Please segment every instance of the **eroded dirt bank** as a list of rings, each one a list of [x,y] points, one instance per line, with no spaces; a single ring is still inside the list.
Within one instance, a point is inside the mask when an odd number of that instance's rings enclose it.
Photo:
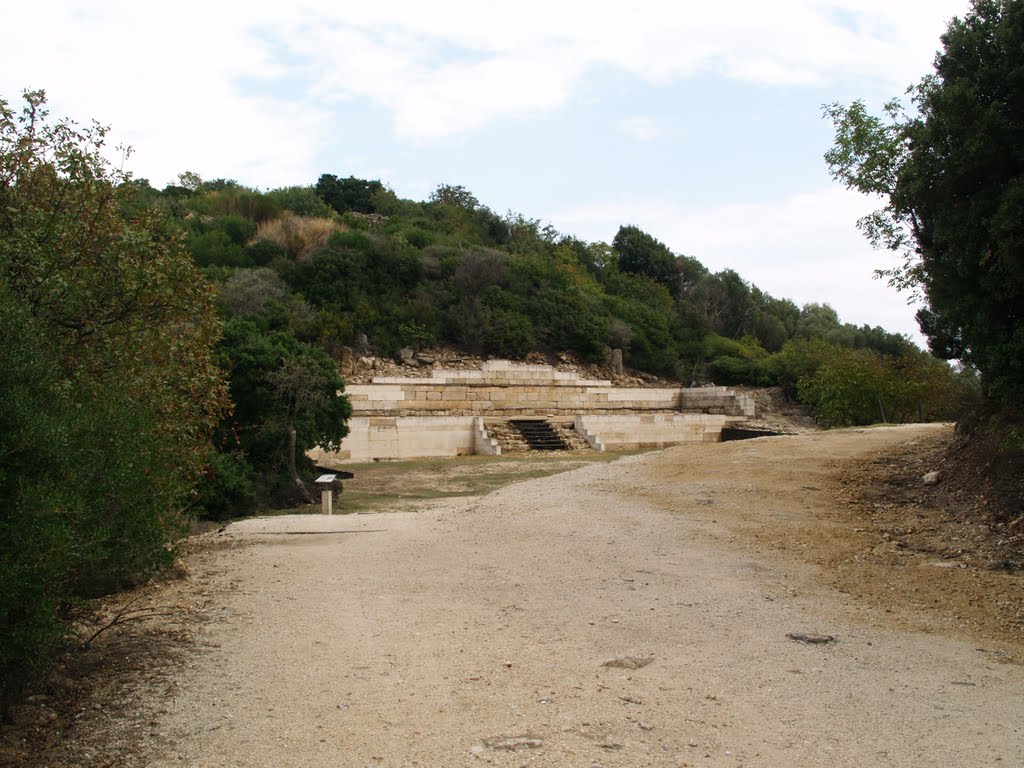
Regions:
[[[433,501],[419,512],[323,517],[263,518],[235,524],[190,560],[189,590],[204,597],[192,644],[152,692],[127,739],[106,765],[172,766],[470,766],[485,762],[505,766],[1009,766],[1024,763],[1021,576],[960,559],[954,541],[926,547],[905,514],[885,539],[871,523],[886,501],[858,498],[854,470],[881,453],[926,447],[948,428],[924,426],[824,433],[674,449],[521,483],[480,498]]]

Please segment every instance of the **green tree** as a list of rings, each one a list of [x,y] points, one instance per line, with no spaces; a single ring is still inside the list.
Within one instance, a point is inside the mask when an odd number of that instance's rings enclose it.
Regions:
[[[0,339],[0,540],[0,707],[27,671],[39,670],[63,636],[63,623],[78,600],[135,582],[168,562],[185,520],[181,504],[202,468],[212,429],[228,407],[224,385],[210,350],[219,333],[211,288],[200,276],[172,226],[149,203],[152,193],[104,160],[105,127],[48,121],[43,91],[26,92],[20,114],[0,100]]]
[[[748,326],[753,335],[760,340],[765,349],[771,352],[778,352],[793,335],[800,317],[800,311],[792,301],[776,299],[753,285],[750,292],[755,309]]]
[[[678,294],[677,273],[675,265],[675,256],[667,246],[634,225],[621,226],[613,239],[612,246],[618,256],[618,266],[621,271],[648,277],[666,286],[673,295]]]
[[[348,402],[340,393],[344,385],[332,360],[320,350],[303,344],[289,356],[282,359],[278,367],[267,374],[267,379],[279,405],[277,419],[281,422],[286,439],[286,468],[292,485],[307,503],[312,503],[312,497],[298,473],[298,450],[305,451],[317,445],[326,450],[338,450],[342,439],[348,432],[347,421],[351,414]],[[300,428],[304,436],[301,445],[299,439]]]
[[[886,105],[884,119],[870,115],[861,101],[846,107],[834,103],[825,110],[836,128],[835,146],[825,155],[833,176],[850,188],[884,197],[885,207],[861,220],[860,225],[873,244],[902,252],[903,264],[885,274],[895,287],[920,291],[926,304],[917,317],[934,353],[946,359],[959,358],[978,368],[990,399],[1001,404],[1016,404],[1024,387],[1024,5],[1016,0],[975,0],[968,15],[951,21],[934,62],[935,72],[910,91],[917,114],[906,114],[896,100]]]
[[[0,276],[11,292],[43,326],[62,354],[64,373],[100,391],[115,380],[143,405],[160,414],[160,436],[179,447],[190,470],[202,461],[188,458],[226,408],[225,391],[210,350],[220,331],[213,307],[213,289],[198,273],[176,233],[156,210],[137,204],[138,186],[127,183],[127,175],[111,167],[103,157],[105,130],[101,125],[83,129],[71,122],[48,123],[43,91],[25,93],[26,106],[20,116],[0,101]]]
[[[479,201],[468,189],[461,185],[455,185],[441,184],[430,194],[430,202],[437,204],[462,208],[470,211],[474,211],[481,207]]]
[[[698,313],[704,327],[723,336],[731,338],[738,338],[753,330],[756,318],[756,308],[748,285],[735,270],[724,270],[718,273],[706,275],[687,293],[686,302]]]
[[[832,426],[842,426],[880,422],[889,418],[884,413],[884,403],[889,398],[892,381],[881,355],[865,350],[854,350],[832,345],[826,349],[826,354],[813,374],[802,377],[796,384],[800,400],[812,406],[817,416]]]
[[[221,365],[227,374],[235,410],[221,427],[220,452],[242,458],[261,479],[262,499],[287,503],[296,497],[308,501],[309,495],[299,473],[311,466],[305,452],[316,446],[329,450],[335,450],[347,433],[351,408],[343,392],[344,384],[332,359],[321,350],[301,342],[285,330],[268,327],[263,317],[232,318],[225,324],[223,338],[217,348]],[[227,466],[221,475],[208,477],[206,487],[201,492],[213,497],[223,493],[225,483],[237,484],[239,494],[249,494],[243,482],[238,484],[238,472]]]
[[[377,203],[385,189],[381,181],[358,179],[352,176],[343,179],[331,174],[323,174],[319,178],[315,187],[316,194],[337,213],[352,211],[359,213],[375,213]]]
[[[330,217],[333,212],[332,208],[319,196],[313,187],[305,186],[293,186],[289,187],[278,188],[266,193],[266,197],[281,209],[289,211],[298,216],[325,218]]]

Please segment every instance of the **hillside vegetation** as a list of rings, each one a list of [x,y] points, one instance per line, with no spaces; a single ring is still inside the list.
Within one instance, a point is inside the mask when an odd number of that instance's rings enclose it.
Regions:
[[[497,215],[462,187],[440,186],[425,203],[399,199],[378,182],[324,175],[312,186],[260,192],[226,180],[206,182],[187,174],[188,185],[144,190],[151,204],[165,208],[187,237],[187,248],[209,279],[219,285],[218,306],[229,325],[244,317],[266,329],[284,330],[334,356],[363,342],[383,356],[445,343],[473,354],[521,359],[531,352],[569,352],[588,362],[602,361],[610,349],[621,349],[627,367],[687,382],[784,386],[792,395],[819,408],[823,420],[839,425],[888,420],[953,417],[973,381],[884,328],[845,324],[826,303],[799,307],[787,299],[770,296],[730,269],[713,274],[694,257],[678,254],[635,226],[623,225],[610,243],[587,243],[517,214]]]

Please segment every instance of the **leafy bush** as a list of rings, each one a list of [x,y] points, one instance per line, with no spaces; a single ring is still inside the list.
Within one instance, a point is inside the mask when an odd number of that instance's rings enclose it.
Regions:
[[[252,266],[252,261],[250,255],[244,247],[232,241],[231,237],[223,230],[217,229],[212,231],[195,233],[190,234],[188,241],[188,248],[197,265],[202,267],[213,266],[244,267]]]
[[[773,381],[765,362],[761,360],[724,355],[715,358],[711,361],[709,373],[716,384],[725,385],[771,386]]]
[[[794,398],[798,396],[798,385],[800,381],[812,377],[833,352],[834,346],[820,339],[812,340],[796,340],[788,342],[781,351],[770,359],[768,365],[776,381],[785,391],[787,395]]]
[[[536,340],[532,324],[526,316],[509,310],[491,309],[487,311],[482,338],[485,353],[504,358],[522,359],[536,346]]]
[[[247,246],[246,251],[252,264],[258,267],[270,266],[275,262],[287,262],[288,258],[288,253],[280,244],[270,239],[262,239],[256,238]]]
[[[281,209],[302,217],[330,218],[333,214],[332,210],[317,194],[314,188],[306,186],[290,186],[292,187],[279,188],[266,193],[266,198],[272,202]]]
[[[257,502],[255,485],[257,478],[255,470],[245,459],[244,454],[238,451],[225,451],[213,450],[210,454],[208,467],[201,481],[197,484],[193,497],[194,506],[200,518],[218,521],[224,520],[250,513]]]
[[[218,307],[229,316],[238,316],[263,313],[271,302],[282,302],[288,294],[287,286],[277,273],[267,268],[235,269],[221,285],[217,301]]]

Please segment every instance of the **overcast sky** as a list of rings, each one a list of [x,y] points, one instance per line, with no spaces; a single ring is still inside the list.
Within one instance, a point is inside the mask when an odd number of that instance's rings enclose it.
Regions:
[[[0,96],[13,105],[25,88],[45,88],[53,113],[111,125],[114,142],[134,147],[128,169],[161,188],[185,170],[263,188],[314,183],[321,173],[381,180],[402,197],[423,200],[439,183],[462,184],[493,211],[521,213],[589,241],[610,241],[621,224],[634,224],[715,271],[730,268],[776,297],[831,303],[846,322],[877,324],[920,340],[907,300],[871,276],[874,269],[892,264],[891,254],[873,251],[854,226],[875,205],[830,181],[822,156],[832,142],[831,126],[820,116],[823,103],[863,98],[875,109],[929,72],[947,22],[968,10],[968,0],[735,0],[729,3],[605,0],[376,2],[338,0],[151,2],[33,0],[4,7],[5,39],[0,51]]]

